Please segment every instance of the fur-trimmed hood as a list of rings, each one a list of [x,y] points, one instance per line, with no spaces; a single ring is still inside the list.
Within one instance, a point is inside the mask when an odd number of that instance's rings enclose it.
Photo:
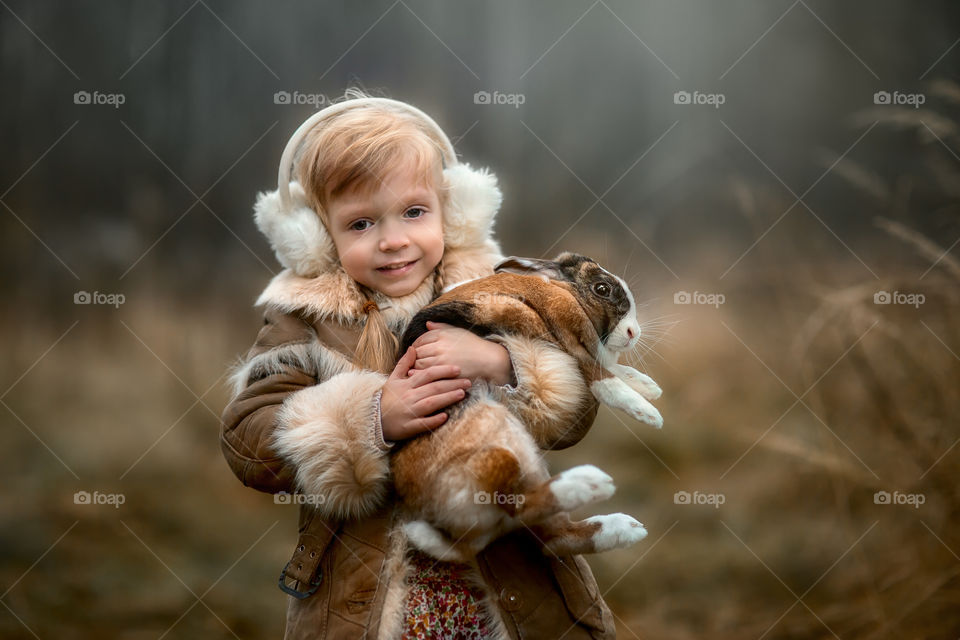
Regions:
[[[360,322],[366,317],[362,310],[365,300],[357,283],[343,270],[331,238],[307,202],[303,189],[298,182],[290,182],[290,195],[294,206],[290,209],[282,208],[278,191],[259,193],[254,209],[257,226],[266,235],[279,260],[286,268],[274,277],[256,301],[255,306],[268,305],[287,312],[300,309],[316,314],[318,320],[333,319],[345,324]],[[492,274],[494,265],[503,259],[499,243],[493,238],[493,224],[502,200],[496,177],[487,170],[475,170],[465,164],[458,164],[443,170],[450,187],[451,197],[443,212],[444,256],[444,291],[463,282]],[[414,292],[402,297],[392,298],[375,291],[373,297],[389,327],[397,331],[408,323],[412,316],[435,297],[435,271]]]

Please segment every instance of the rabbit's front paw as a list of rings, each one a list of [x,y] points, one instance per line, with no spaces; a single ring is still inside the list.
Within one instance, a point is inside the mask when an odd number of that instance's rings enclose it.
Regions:
[[[659,411],[648,401],[638,394],[632,403],[625,407],[624,410],[639,421],[650,425],[660,430],[663,425],[663,419]]]
[[[648,532],[641,523],[629,515],[621,513],[593,516],[585,519],[588,522],[600,524],[600,528],[592,537],[592,541],[597,552],[607,551],[611,549],[627,547],[641,540],[647,536]]]
[[[631,388],[639,393],[647,400],[657,400],[662,394],[662,390],[659,386],[653,379],[632,367],[618,364],[613,367],[608,367],[610,371],[625,381]]]
[[[622,380],[616,377],[611,377],[594,382],[591,386],[591,391],[598,400],[608,406],[625,411],[637,420],[658,428],[662,428],[663,420],[659,412],[650,402],[637,392],[632,389]]]

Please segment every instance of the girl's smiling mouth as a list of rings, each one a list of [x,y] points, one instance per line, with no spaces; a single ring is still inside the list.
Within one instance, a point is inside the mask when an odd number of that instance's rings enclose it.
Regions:
[[[391,275],[401,275],[406,273],[411,270],[413,266],[417,263],[419,259],[405,263],[401,263],[404,265],[397,268],[382,267],[375,269],[380,273]]]

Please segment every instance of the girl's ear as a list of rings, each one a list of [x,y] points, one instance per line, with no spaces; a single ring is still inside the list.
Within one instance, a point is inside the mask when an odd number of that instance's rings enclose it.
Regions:
[[[297,182],[291,182],[289,186],[291,201],[289,209],[283,206],[278,191],[260,193],[254,206],[256,224],[268,239],[280,263],[301,277],[312,277],[335,269],[339,262],[335,246],[318,215],[309,205],[302,186]]]
[[[511,256],[496,264],[494,267],[494,273],[507,272],[522,275],[533,275],[555,280],[562,280],[566,279],[562,273],[560,264],[554,261],[549,261],[531,258],[519,257]]]
[[[443,233],[445,247],[449,249],[472,248],[481,248],[493,236],[493,223],[502,201],[502,194],[497,184],[497,177],[485,169],[474,169],[464,163],[459,163],[442,171],[447,185],[447,200],[443,215]]]

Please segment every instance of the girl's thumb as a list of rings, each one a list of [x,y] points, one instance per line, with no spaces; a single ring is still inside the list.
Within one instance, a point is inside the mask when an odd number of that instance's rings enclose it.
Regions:
[[[406,376],[407,371],[413,366],[416,360],[416,349],[411,345],[399,360],[398,360],[396,369],[398,374],[402,376]]]

